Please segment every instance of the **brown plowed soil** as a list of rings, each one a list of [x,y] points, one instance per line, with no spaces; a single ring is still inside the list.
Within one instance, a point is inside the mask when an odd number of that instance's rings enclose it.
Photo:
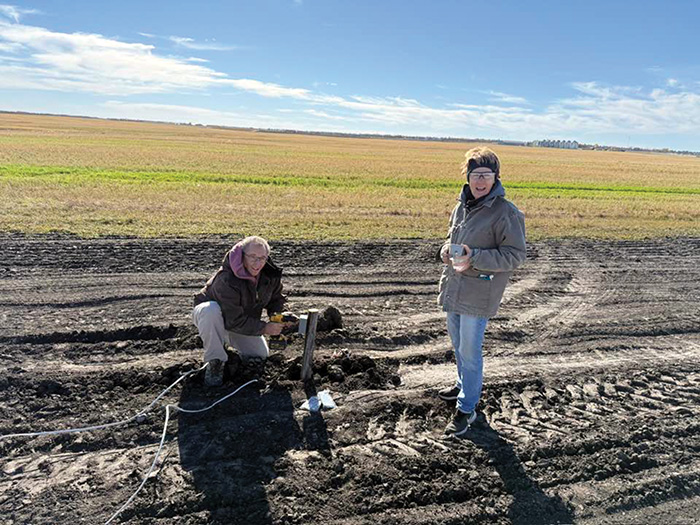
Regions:
[[[272,250],[285,271],[291,311],[335,305],[343,314],[344,327],[318,333],[314,385],[330,391],[339,408],[313,415],[298,408],[306,397],[298,376],[303,341],[299,339],[269,360],[263,380],[201,415],[174,414],[160,460],[142,492],[115,522],[138,524],[279,524],[650,523],[699,523],[700,502],[700,238],[630,242],[563,241],[530,245],[528,261],[514,276],[498,316],[489,323],[485,345],[485,385],[479,419],[465,440],[443,439],[442,432],[454,408],[436,398],[437,390],[452,383],[455,372],[443,316],[434,303],[440,267],[433,257],[439,241],[368,243],[277,243]],[[137,240],[5,235],[0,240],[0,434],[61,429],[112,422],[135,415],[184,372],[201,366],[197,337],[189,321],[191,295],[216,268],[229,243],[223,238]],[[133,494],[154,458],[166,413],[160,404],[142,423],[72,435],[0,439],[0,524],[54,524],[103,523]],[[239,373],[218,389],[205,390],[201,377],[193,375],[166,395],[162,402],[202,408],[245,382]]]

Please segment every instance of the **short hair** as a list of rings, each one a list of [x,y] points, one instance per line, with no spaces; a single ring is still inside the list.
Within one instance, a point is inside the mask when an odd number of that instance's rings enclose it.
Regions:
[[[461,167],[461,173],[468,178],[470,172],[477,168],[484,167],[490,168],[498,179],[500,172],[500,162],[495,152],[487,147],[476,147],[469,150],[465,153],[465,160]]]
[[[264,247],[266,250],[268,256],[271,250],[269,245],[267,241],[263,238],[259,236],[248,236],[243,239],[240,243],[241,248],[243,253],[247,253],[247,247],[250,245],[255,245]]]

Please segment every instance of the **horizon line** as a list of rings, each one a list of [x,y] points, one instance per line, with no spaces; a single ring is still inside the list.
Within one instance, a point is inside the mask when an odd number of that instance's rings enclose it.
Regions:
[[[547,147],[535,145],[532,143],[546,141],[551,139],[537,139],[530,141],[523,141],[504,139],[471,138],[410,135],[404,135],[362,132],[317,131],[311,130],[297,130],[289,128],[265,128],[238,126],[230,126],[219,124],[205,124],[185,122],[109,117],[100,117],[85,115],[23,111],[0,110],[0,114],[13,114],[87,119],[120,122],[147,123],[229,130],[247,131],[286,134],[295,134],[349,138],[362,138],[396,140],[409,140],[435,142],[488,143],[510,146],[529,147]],[[669,148],[646,148],[634,146],[619,146],[600,144],[588,144],[569,139],[565,140],[572,142],[577,142],[580,149],[584,150],[665,153],[700,157],[700,151],[684,150],[677,150]],[[553,147],[549,149],[566,149]],[[563,139],[552,139],[562,141]]]

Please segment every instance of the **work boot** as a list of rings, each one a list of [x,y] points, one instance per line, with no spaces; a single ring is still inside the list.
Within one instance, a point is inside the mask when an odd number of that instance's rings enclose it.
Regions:
[[[233,380],[242,368],[242,363],[240,355],[237,351],[232,349],[227,351],[228,359],[225,364],[225,368],[228,375],[229,379]]]
[[[204,381],[206,386],[211,387],[215,387],[221,385],[223,381],[224,363],[218,359],[213,359],[207,363],[207,366],[205,370],[205,376]]]
[[[475,421],[477,416],[476,411],[466,413],[459,410],[456,410],[453,420],[446,426],[444,433],[447,435],[453,435],[457,437],[463,436],[469,429],[471,424]]]
[[[460,392],[460,387],[454,386],[443,389],[438,392],[438,397],[445,401],[456,401]]]

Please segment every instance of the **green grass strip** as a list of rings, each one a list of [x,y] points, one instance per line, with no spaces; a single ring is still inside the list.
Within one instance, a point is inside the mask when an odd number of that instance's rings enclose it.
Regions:
[[[32,179],[63,184],[68,184],[105,181],[117,181],[131,183],[190,183],[245,184],[296,187],[358,188],[367,187],[387,187],[405,189],[452,189],[456,191],[462,186],[461,181],[446,181],[423,179],[392,179],[342,174],[334,177],[309,175],[304,176],[292,175],[256,175],[220,174],[174,171],[135,171],[64,167],[15,165],[0,166],[0,178],[19,180]],[[700,188],[686,188],[635,186],[594,185],[590,184],[538,182],[513,182],[505,182],[506,189],[539,190],[568,193],[596,192],[700,195]]]

